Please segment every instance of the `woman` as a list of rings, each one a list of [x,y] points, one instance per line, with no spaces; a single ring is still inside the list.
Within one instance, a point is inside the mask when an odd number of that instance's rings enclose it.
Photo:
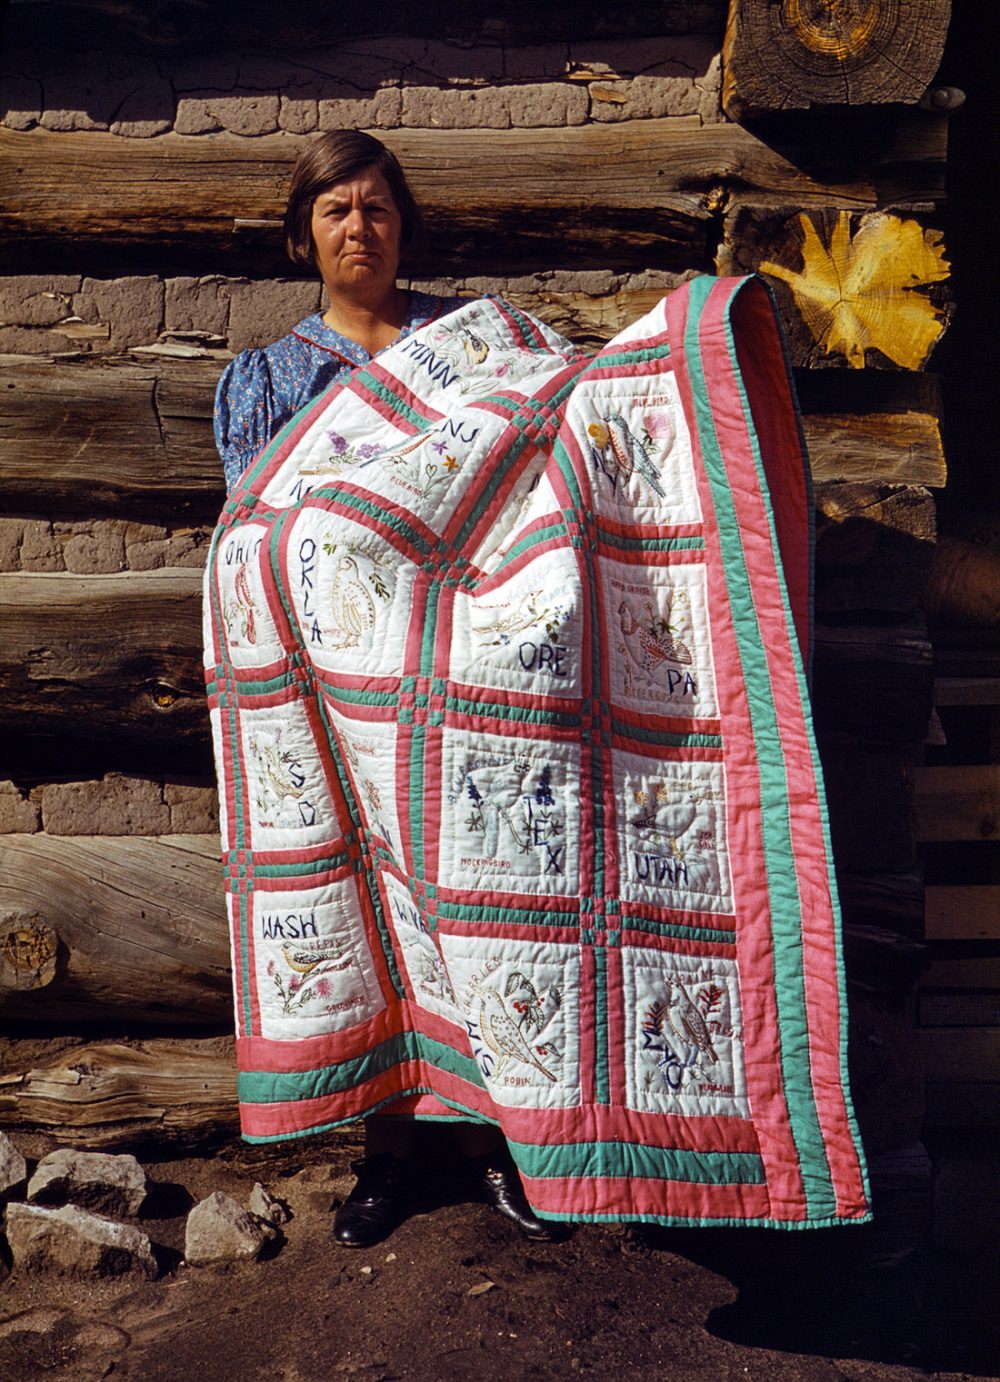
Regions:
[[[458,306],[462,302],[398,288],[396,281],[400,255],[421,235],[421,215],[397,159],[380,141],[363,132],[330,131],[312,142],[295,165],[284,222],[286,250],[294,263],[316,267],[326,288],[330,306],[298,323],[289,334],[268,347],[244,351],[229,364],[220,381],[216,396],[215,433],[229,492],[252,460],[302,406],[394,341]]]
[[[284,225],[287,252],[295,263],[313,265],[321,276],[329,301],[328,308],[301,321],[288,335],[266,348],[243,351],[227,368],[216,391],[215,431],[229,493],[259,452],[305,404],[397,340],[460,305],[463,299],[436,297],[399,288],[396,281],[401,254],[421,231],[421,216],[397,159],[379,140],[365,133],[349,131],[331,131],[314,140],[295,165]],[[366,1159],[356,1165],[358,1184],[334,1217],[334,1238],[345,1246],[365,1247],[385,1236],[402,1216],[412,1168],[407,1124],[398,1116],[368,1118]],[[462,1151],[476,1160],[485,1199],[530,1238],[545,1241],[555,1238],[555,1230],[532,1214],[503,1140],[493,1130],[466,1123],[459,1134]]]

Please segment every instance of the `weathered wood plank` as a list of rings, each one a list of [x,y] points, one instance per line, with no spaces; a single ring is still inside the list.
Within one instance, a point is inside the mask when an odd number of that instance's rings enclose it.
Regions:
[[[225,495],[211,425],[214,390],[221,369],[217,361],[137,361],[133,356],[8,364],[0,374],[0,502],[8,511],[66,517],[76,514],[145,518],[161,523],[213,523]],[[815,481],[847,481],[943,486],[945,469],[938,419],[933,413],[916,409],[858,414],[830,410],[830,390],[802,418]],[[606,338],[653,306],[659,295],[653,290],[602,298],[582,294],[537,294],[526,305],[575,339]]]
[[[927,887],[925,898],[925,919],[926,935],[929,940],[1000,940],[1000,885],[932,885]]]
[[[934,687],[935,704],[939,706],[981,706],[985,705],[1000,706],[1000,677],[993,676],[981,677],[940,677],[935,680]]]
[[[974,990],[966,991],[921,989],[917,1002],[918,1024],[921,1028],[989,1028],[1000,1025],[1000,988],[986,988],[981,986]]]
[[[842,176],[812,170],[815,140],[780,148],[733,124],[701,126],[696,116],[573,127],[511,130],[392,130],[379,133],[402,161],[427,218],[436,258],[454,273],[484,265],[492,274],[553,263],[591,264],[597,267],[707,267],[707,233],[730,188],[758,204],[804,207],[844,206],[860,212],[880,206],[879,170],[903,157],[941,169],[944,156],[943,125],[928,116],[918,127],[902,118],[883,126],[881,146],[866,165]],[[245,273],[251,243],[235,229],[235,221],[264,223],[252,237],[276,247],[291,164],[307,140],[299,136],[164,135],[154,140],[128,140],[102,133],[58,133],[0,130],[0,243],[12,254],[28,255],[36,266],[54,246],[71,250],[77,264],[94,244],[108,255],[155,245],[161,265],[184,251],[197,253],[202,264],[229,254]]]
[[[9,734],[79,736],[109,738],[138,745],[167,739],[176,746],[208,738],[208,724],[200,649],[201,574],[198,570],[170,569],[102,576],[39,573],[0,576],[0,695],[5,705],[5,728]]]
[[[960,766],[920,767],[914,770],[914,806],[916,838],[921,842],[962,841],[988,841],[1000,838],[1000,764],[975,764]]]
[[[803,420],[814,478],[818,481],[891,482],[940,488],[946,484],[947,472],[938,418],[930,413],[908,411],[903,413],[831,414],[806,414]]]
[[[70,1047],[41,1063],[24,1068],[0,1073],[0,1124],[7,1128],[40,1130],[80,1148],[110,1148],[147,1142],[190,1145],[230,1135],[239,1128],[232,1038],[184,1039],[159,1038],[130,1044],[106,1043]]]
[[[824,483],[816,485],[816,550],[815,609],[820,618],[866,612],[901,617],[918,612],[933,557],[936,528],[935,504],[928,490],[917,486],[892,486],[850,483]]]
[[[139,363],[132,357],[69,363],[35,362],[8,366],[0,376],[0,493],[8,509],[60,515],[107,513],[119,517],[158,516],[160,520],[214,522],[224,496],[220,464],[214,444],[211,423],[214,389],[222,367],[215,361]]]
[[[922,620],[913,619],[893,625],[817,623],[814,645],[812,699],[817,728],[828,734],[856,734],[861,741],[904,746],[923,743],[932,707],[933,654]],[[889,869],[889,864],[875,865],[876,870]]]
[[[27,834],[5,836],[0,844],[0,948],[13,928],[51,927],[57,937],[54,970],[37,988],[7,988],[0,972],[0,1011],[5,1021],[43,1022],[50,1027],[83,1021],[118,1022],[132,1029],[151,1026],[224,1027],[230,1022],[232,1005],[229,948],[217,836],[170,836],[158,838]]]
[[[723,107],[731,119],[738,120],[769,112],[823,105],[850,106],[887,103],[915,103],[921,99],[940,66],[951,10],[950,0],[918,0],[902,6],[895,0],[870,0],[862,5],[836,0],[795,0],[778,6],[771,0],[731,0],[723,50]]]
[[[991,1028],[973,1027],[919,1029],[918,1040],[928,1082],[949,1081],[958,1084],[990,1081],[1000,1083],[1000,1025]]]

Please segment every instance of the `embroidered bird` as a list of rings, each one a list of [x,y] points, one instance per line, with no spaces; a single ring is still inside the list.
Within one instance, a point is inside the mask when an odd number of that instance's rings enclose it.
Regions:
[[[305,789],[305,778],[297,764],[292,768],[287,760],[282,757],[275,745],[255,739],[252,744],[259,763],[268,782],[281,801],[287,798],[297,800],[302,796]]]
[[[242,563],[237,572],[234,581],[234,590],[240,615],[241,627],[244,636],[250,644],[256,643],[255,610],[250,590],[246,563]]]
[[[692,655],[685,643],[674,635],[673,627],[656,613],[653,603],[648,600],[644,605],[649,622],[639,622],[630,604],[623,599],[619,607],[619,625],[625,641],[625,650],[638,669],[647,680],[652,680],[654,674],[662,664],[669,662],[685,665],[692,665]],[[638,650],[634,647],[637,638]]]
[[[359,567],[354,557],[344,555],[339,558],[330,595],[334,624],[340,636],[334,640],[332,646],[336,648],[352,648],[359,646],[362,636],[376,623],[376,610],[374,601],[361,579]]]
[[[332,970],[344,970],[351,965],[351,956],[344,953],[337,945],[321,940],[312,943],[302,942],[296,943],[282,942],[281,949],[285,959],[290,968],[307,976],[321,964]]]
[[[480,1031],[484,1042],[498,1057],[496,1072],[498,1076],[511,1058],[536,1069],[550,1081],[556,1083],[556,1076],[540,1061],[517,1025],[510,1016],[499,994],[493,989],[487,987],[482,989],[479,1019]]]
[[[462,333],[462,343],[463,349],[470,364],[476,365],[482,363],[488,356],[490,349],[489,345],[475,333],[466,329]]]
[[[618,478],[628,481],[637,472],[660,497],[665,497],[665,492],[660,483],[658,474],[643,443],[633,434],[622,414],[616,411],[609,414],[602,424],[595,424],[588,430],[597,444],[591,448],[595,461],[616,487]]]
[[[525,852],[528,846],[511,815],[523,796],[524,782],[531,770],[531,761],[524,757],[517,757],[502,764],[476,769],[468,773],[467,780],[472,786],[482,814],[484,833],[484,852],[487,858],[495,856],[499,848],[501,820],[506,823],[519,847]]]
[[[666,1016],[670,1027],[680,1044],[681,1050],[678,1054],[687,1052],[693,1045],[700,1056],[706,1057],[711,1064],[717,1063],[719,1058],[713,1046],[710,1032],[703,1016],[696,1004],[692,1001],[679,980],[667,978]]]
[[[701,798],[681,795],[683,789],[667,781],[651,782],[648,788],[633,792],[633,799],[639,809],[638,813],[629,818],[629,824],[638,831],[653,831],[668,841],[675,857],[681,857],[679,842],[698,820]]]
[[[565,616],[564,610],[557,606],[549,605],[539,608],[539,602],[543,594],[543,590],[531,590],[522,595],[515,604],[508,606],[481,606],[477,613],[496,614],[496,618],[473,626],[473,632],[482,639],[494,634],[490,641],[491,646],[509,642],[511,635],[524,632],[541,623],[545,624],[547,634],[551,637],[555,636]]]

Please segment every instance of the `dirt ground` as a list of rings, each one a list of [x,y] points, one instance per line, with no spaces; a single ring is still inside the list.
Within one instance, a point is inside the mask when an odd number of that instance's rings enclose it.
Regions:
[[[367,1382],[439,1382],[637,1376],[674,1382],[747,1382],[907,1382],[916,1378],[976,1379],[1000,1376],[1000,1321],[996,1307],[996,1259],[930,1252],[919,1267],[877,1266],[879,1240],[867,1228],[808,1233],[580,1227],[562,1244],[531,1245],[473,1198],[448,1150],[431,1139],[423,1154],[435,1168],[413,1213],[387,1241],[370,1250],[341,1250],[330,1239],[331,1206],[349,1187],[350,1137],[263,1147],[228,1143],[211,1155],[164,1161],[142,1158],[154,1190],[139,1222],[158,1247],[163,1273],[155,1282],[67,1281],[10,1272],[0,1284],[0,1379],[133,1379],[137,1382],[323,1382],[349,1376]],[[181,1264],[185,1215],[194,1202],[217,1189],[246,1202],[256,1179],[287,1204],[293,1214],[269,1260],[247,1265],[196,1269]]]

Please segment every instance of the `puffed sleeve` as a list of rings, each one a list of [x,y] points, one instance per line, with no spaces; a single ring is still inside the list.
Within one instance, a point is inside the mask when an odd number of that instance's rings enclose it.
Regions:
[[[214,427],[216,444],[223,463],[227,493],[231,492],[242,474],[270,439],[273,432],[274,390],[266,355],[263,349],[250,349],[236,356],[226,368],[217,387],[214,414]]]

